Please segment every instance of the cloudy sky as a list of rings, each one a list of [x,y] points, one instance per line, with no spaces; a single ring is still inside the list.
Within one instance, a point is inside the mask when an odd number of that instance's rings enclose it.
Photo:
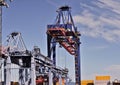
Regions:
[[[9,6],[9,8],[7,8],[3,7],[3,42],[5,41],[7,34],[8,36],[11,32],[16,31],[21,32],[27,47],[30,51],[32,49],[34,45],[36,45],[40,47],[41,51],[44,55],[47,55],[47,41],[46,36],[47,24],[55,24],[55,19],[57,14],[56,11],[59,7],[64,5],[68,5],[72,7],[72,13],[75,24],[78,28],[78,31],[80,31],[82,36],[81,37],[81,44],[82,42],[80,49],[82,50],[80,51],[81,57],[81,65],[82,79],[95,79],[96,74],[97,75],[110,75],[112,80],[116,78],[120,80],[120,43],[120,0],[58,0],[35,0],[15,0],[11,3],[8,2]],[[58,48],[57,53],[57,62],[58,66],[67,67],[69,68],[69,75],[73,80],[74,82],[74,57],[67,53],[64,49],[60,48]]]
[[[83,74],[83,78],[90,77],[97,75],[111,75],[113,80],[115,78],[120,78],[119,75],[120,75],[119,71],[120,71],[119,59],[120,54],[118,50],[119,50],[120,44],[119,46],[120,40],[120,26],[119,28],[120,22],[120,1],[118,0],[93,0],[87,1],[87,0],[84,2],[80,2],[80,7],[81,11],[80,13],[75,15],[74,18],[74,20],[80,30],[80,31],[82,35],[81,43],[82,42],[81,46],[83,50],[81,50],[82,60]],[[84,75],[85,73],[85,77]],[[88,66],[90,67],[87,67]]]

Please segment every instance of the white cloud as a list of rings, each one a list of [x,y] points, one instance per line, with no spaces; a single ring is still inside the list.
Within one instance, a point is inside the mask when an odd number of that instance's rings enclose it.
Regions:
[[[120,1],[114,0],[97,0],[100,2],[95,3],[96,5],[102,8],[105,8],[110,10],[118,14],[120,14]]]
[[[77,23],[81,24],[87,27],[83,29],[86,29],[82,31],[80,32],[83,33],[85,35],[89,35],[93,37],[97,37],[99,34],[99,30],[101,23],[100,21],[93,19],[96,17],[94,15],[87,10],[85,10],[83,11],[81,16],[79,15],[77,15],[73,17],[76,24]],[[89,28],[89,29],[88,30],[88,28]]]
[[[93,10],[97,9],[96,8],[83,3],[80,3],[80,5],[81,7]]]
[[[74,16],[74,20],[76,23],[80,23],[81,24],[86,25],[90,28],[93,28],[101,25],[101,22],[95,19],[96,16],[91,13],[87,10],[85,10],[83,11],[81,16],[79,15]]]
[[[83,4],[81,5],[87,8],[82,8],[85,10],[83,11],[82,11],[80,15],[77,15],[73,17],[73,18],[75,22],[75,23],[79,24],[80,27],[78,28],[82,28],[84,29],[80,29],[80,30],[82,34],[83,35],[90,36],[96,38],[102,38],[110,42],[115,42],[120,41],[120,14],[119,16],[117,11],[117,15],[115,11],[114,13],[113,10],[116,10],[120,12],[120,8],[119,10],[120,6],[119,7],[120,3],[120,2],[118,2],[111,0],[100,0],[97,2],[92,3],[94,4],[102,8],[103,9],[97,8],[99,7],[93,8],[94,7],[90,5],[88,6],[87,4]],[[102,11],[98,13],[101,13],[99,14],[95,13],[99,11],[98,10]],[[107,11],[104,10],[108,9],[107,10]],[[119,6],[118,8],[116,7]],[[92,12],[91,10],[92,8]]]
[[[105,17],[101,16],[100,18],[99,16],[99,20],[104,23],[108,25],[113,26],[117,28],[120,28],[120,20],[118,19]]]

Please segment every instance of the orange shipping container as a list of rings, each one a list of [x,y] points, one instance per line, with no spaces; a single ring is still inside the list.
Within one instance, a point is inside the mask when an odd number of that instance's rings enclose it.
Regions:
[[[96,80],[110,80],[110,76],[96,76]]]
[[[86,85],[91,84],[89,85],[94,85],[94,80],[82,80],[81,83],[81,85]]]

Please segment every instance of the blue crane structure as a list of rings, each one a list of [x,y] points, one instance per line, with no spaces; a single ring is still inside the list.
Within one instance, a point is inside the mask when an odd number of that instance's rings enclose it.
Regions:
[[[33,47],[35,48],[31,51],[27,50],[26,46],[21,35],[22,34],[18,32],[14,32],[7,36],[6,45],[4,46],[2,46],[2,7],[4,6],[9,7],[9,5],[5,2],[8,0],[0,0],[0,35],[0,85],[44,85],[53,85],[53,82],[55,78],[57,79],[58,84],[67,83],[64,81],[62,83],[62,79],[63,80],[67,80],[68,69],[67,68],[63,69],[57,66],[55,66],[55,62],[54,62],[49,58],[45,56],[40,53],[40,49],[36,46]],[[57,77],[53,78],[52,74],[56,73],[59,78],[59,82],[57,78]],[[14,0],[9,0],[10,2]]]
[[[53,85],[54,77],[51,75],[56,73],[59,78],[59,83],[57,78],[57,80],[55,80],[61,85],[62,79],[67,80],[68,69],[67,68],[63,69],[56,66],[56,57],[55,53],[56,47],[56,40],[60,40],[61,39],[56,39],[52,37],[54,36],[48,36],[50,40],[49,40],[50,42],[53,41],[52,45],[53,50],[53,60],[49,59],[51,58],[51,53],[52,51],[48,52],[49,57],[47,57],[43,55],[40,53],[40,49],[38,47],[34,46],[34,49],[31,51],[27,50],[26,46],[21,35],[22,34],[18,32],[14,32],[7,36],[6,45],[4,46],[2,46],[2,6],[10,7],[9,6],[9,5],[5,2],[8,0],[0,0],[0,37],[0,76],[0,85],[37,85]],[[72,43],[71,38],[69,38],[65,37],[66,33],[65,35],[63,31],[63,34],[64,36],[57,37],[65,40],[66,43],[68,39],[71,44],[71,47],[67,49],[67,44],[59,41],[58,42],[68,50],[69,53],[73,55],[77,55],[75,51],[72,51],[75,49],[74,46],[72,48]],[[60,26],[60,18],[61,14],[56,17],[58,27]],[[59,14],[60,10],[60,9],[65,11],[65,9],[69,9],[69,7],[61,7],[58,11]],[[67,34],[68,37],[72,37],[71,34],[71,33],[74,35],[76,34],[71,32],[69,35],[69,31]],[[63,27],[64,25],[63,23],[61,26]],[[72,23],[70,26],[70,27],[71,30]],[[66,24],[65,26],[69,26],[69,25]],[[14,0],[9,0],[10,2]],[[71,15],[70,18],[72,19]],[[50,46],[52,46],[51,45],[47,45]],[[52,47],[47,47],[50,48]],[[62,82],[65,83],[67,82]],[[42,80],[41,78],[42,76]],[[64,32],[64,29],[63,30]],[[48,31],[47,32],[48,34]],[[65,38],[62,38],[63,37]],[[76,45],[77,47],[77,44]]]
[[[78,32],[77,28],[74,24],[74,23],[71,13],[71,7],[67,6],[63,6],[61,7],[57,10],[57,12],[58,14],[56,18],[56,23],[51,25],[47,25],[47,45],[48,53],[48,57],[53,59],[53,64],[56,65],[56,43],[57,43],[61,44],[59,45],[65,48],[70,54],[74,56],[75,60],[75,75],[76,85],[81,85],[81,76],[80,61],[80,34],[81,36],[80,32]]]

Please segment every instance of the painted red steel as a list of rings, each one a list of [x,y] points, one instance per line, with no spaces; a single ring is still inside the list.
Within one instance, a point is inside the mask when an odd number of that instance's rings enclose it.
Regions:
[[[65,29],[65,28],[51,28],[47,30],[47,33],[50,34],[52,37],[64,36],[63,40],[66,40],[66,41],[60,41],[58,40],[59,43],[60,43],[60,45],[62,45],[71,55],[75,55],[75,50],[77,49],[75,48],[75,41],[72,38],[70,38],[70,34],[72,36],[75,33],[70,31],[70,32]],[[68,33],[69,33],[69,34]],[[72,35],[71,34],[72,34]]]

